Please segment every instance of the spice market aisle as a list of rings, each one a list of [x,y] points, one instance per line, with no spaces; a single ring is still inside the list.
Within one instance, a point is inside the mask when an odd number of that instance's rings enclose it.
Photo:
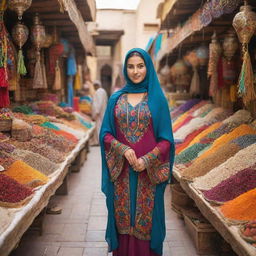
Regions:
[[[110,256],[107,251],[107,245],[104,238],[107,216],[104,195],[100,192],[101,174],[101,168],[100,151],[99,147],[91,147],[87,160],[79,173],[71,173],[68,178],[68,183],[69,193],[65,196],[55,196],[54,201],[63,209],[60,215],[45,215],[43,232],[42,236],[35,232],[27,232],[22,238],[18,248],[9,255],[12,256]],[[170,203],[170,192],[168,187],[165,194],[166,206],[166,218],[167,234],[164,246],[164,252],[163,256],[195,256],[197,255],[193,244],[185,229],[183,221],[177,218],[176,214],[171,210]]]

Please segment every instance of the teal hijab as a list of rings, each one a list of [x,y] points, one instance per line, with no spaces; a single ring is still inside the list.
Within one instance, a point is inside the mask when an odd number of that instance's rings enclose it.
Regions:
[[[162,90],[151,58],[147,52],[139,48],[134,48],[128,52],[125,59],[123,72],[126,82],[126,84],[123,89],[119,90],[110,97],[103,121],[100,133],[100,140],[102,159],[102,182],[101,187],[102,191],[106,196],[106,202],[108,210],[108,220],[106,234],[105,238],[109,246],[109,251],[115,250],[118,246],[117,232],[115,223],[114,212],[114,188],[113,184],[110,180],[105,154],[104,143],[104,138],[107,133],[109,133],[116,137],[116,130],[114,116],[114,109],[118,99],[122,94],[129,93],[139,93],[148,92],[148,105],[152,116],[154,133],[157,142],[163,140],[167,140],[171,143],[170,158],[170,172],[172,172],[172,168],[174,161],[175,149],[170,114],[167,102]],[[153,212],[153,219],[151,237],[150,246],[152,250],[161,255],[166,231],[165,227],[164,202],[164,192],[167,182],[156,185],[155,202]],[[145,79],[142,82],[135,84],[129,79],[127,72],[127,61],[133,52],[138,52],[144,60],[147,71]]]

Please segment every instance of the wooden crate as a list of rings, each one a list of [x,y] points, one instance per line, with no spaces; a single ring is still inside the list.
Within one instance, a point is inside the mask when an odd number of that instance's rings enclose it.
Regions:
[[[194,203],[193,201],[186,193],[178,183],[176,184],[172,184],[171,187],[171,203],[175,205],[175,206],[179,206],[181,208],[187,208],[192,207]]]
[[[188,216],[184,215],[184,220],[189,233],[195,245],[197,253],[200,255],[207,254],[212,254],[216,253],[218,246],[216,242],[218,235],[217,231],[214,229],[210,223],[203,223],[203,224],[199,222],[199,225],[194,221],[190,218]]]

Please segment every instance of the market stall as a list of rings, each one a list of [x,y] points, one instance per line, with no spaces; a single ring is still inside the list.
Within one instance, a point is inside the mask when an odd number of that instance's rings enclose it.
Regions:
[[[162,46],[156,57],[159,73],[165,83],[166,93],[169,97],[170,106],[176,150],[175,164],[173,172],[172,197],[171,205],[180,217],[184,219],[199,254],[219,253],[221,255],[256,255],[254,230],[256,217],[254,207],[255,202],[256,148],[255,106],[256,102],[255,91],[255,38],[256,24],[255,3],[251,1],[205,1],[189,3],[185,0],[178,1],[164,1],[161,18],[162,22]],[[233,249],[227,252],[222,251],[222,241],[215,238],[219,234]],[[181,13],[185,13],[181,24],[179,24]],[[155,43],[152,47],[154,52]]]
[[[95,1],[44,1],[36,0],[10,1],[3,0],[0,7],[0,141],[0,255],[7,255],[15,248],[24,233],[36,219],[39,225],[35,228],[41,233],[43,219],[36,216],[43,216],[52,196],[56,194],[68,195],[68,175],[72,172],[78,172],[86,159],[89,148],[89,140],[94,130],[94,123],[91,118],[87,102],[85,110],[81,109],[80,93],[83,82],[83,70],[86,66],[85,58],[87,54],[94,55],[94,47],[92,39],[87,30],[85,22],[95,20]]]

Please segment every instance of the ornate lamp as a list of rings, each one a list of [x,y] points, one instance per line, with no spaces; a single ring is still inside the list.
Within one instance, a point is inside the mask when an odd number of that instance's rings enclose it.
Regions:
[[[18,58],[17,69],[18,73],[22,75],[25,75],[27,72],[24,62],[24,57],[22,51],[22,46],[24,45],[28,38],[29,32],[28,28],[23,24],[22,24],[19,22],[13,27],[12,32],[12,36],[15,43],[19,48],[18,54]]]
[[[22,16],[24,12],[25,11],[31,6],[32,0],[8,0],[8,8],[16,12],[18,16],[18,19],[21,20],[22,18]]]
[[[250,56],[248,52],[248,44],[256,28],[256,13],[252,12],[251,6],[247,5],[247,1],[244,1],[244,6],[241,5],[240,12],[236,14],[233,20],[233,25],[238,35],[239,40],[242,44],[243,56],[243,61],[242,68],[239,79],[239,93],[243,95],[244,102],[247,103],[255,99],[256,99],[256,95],[254,90],[253,79],[253,73],[251,63]]]

